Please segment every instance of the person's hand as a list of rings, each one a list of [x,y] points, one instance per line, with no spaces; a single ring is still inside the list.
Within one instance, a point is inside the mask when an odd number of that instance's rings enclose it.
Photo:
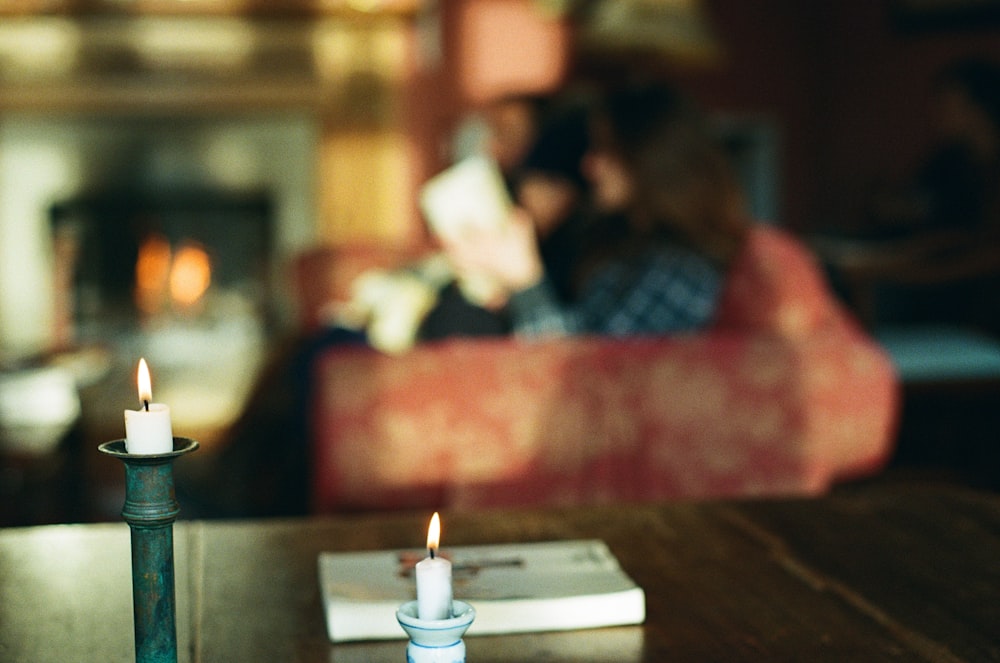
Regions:
[[[483,274],[493,279],[508,292],[518,292],[534,285],[541,280],[544,272],[533,223],[523,210],[515,208],[507,222],[500,229],[481,229],[471,230],[446,242],[443,247],[458,273]]]

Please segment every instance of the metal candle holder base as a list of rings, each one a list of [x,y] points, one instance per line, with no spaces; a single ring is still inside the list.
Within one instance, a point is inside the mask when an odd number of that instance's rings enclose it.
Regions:
[[[175,459],[198,448],[198,442],[189,438],[173,437],[173,451],[159,454],[131,454],[126,451],[125,440],[117,440],[100,444],[99,451],[124,461],[126,477],[126,489],[122,517],[130,526],[136,663],[176,663],[177,659],[173,540],[172,526],[180,510],[175,497],[172,463]]]

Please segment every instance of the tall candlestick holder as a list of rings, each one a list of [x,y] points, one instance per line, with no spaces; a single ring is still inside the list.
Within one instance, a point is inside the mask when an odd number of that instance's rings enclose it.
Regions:
[[[98,447],[101,452],[119,458],[125,465],[126,488],[122,517],[130,526],[135,646],[136,663],[177,663],[176,617],[174,575],[173,525],[180,510],[174,494],[173,461],[182,455],[195,451],[199,445],[194,439],[173,437],[173,451],[156,454],[129,454],[123,439],[104,443]]]

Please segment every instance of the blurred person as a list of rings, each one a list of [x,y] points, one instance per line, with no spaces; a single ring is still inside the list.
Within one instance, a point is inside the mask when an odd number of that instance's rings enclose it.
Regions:
[[[546,121],[553,95],[522,93],[510,93],[491,100],[463,122],[456,130],[454,156],[456,162],[474,154],[485,155],[495,162],[506,182],[510,195],[515,195],[515,184],[516,174],[539,137],[540,130]]]
[[[584,161],[590,146],[590,100],[575,100],[560,111],[556,111],[543,127],[537,140],[519,168],[514,200],[531,218],[538,244],[541,260],[560,299],[568,301],[574,297],[573,277],[584,237],[586,217],[591,195],[590,184],[584,173]]]
[[[515,204],[527,211],[532,221],[540,258],[546,267],[558,297],[565,301],[571,297],[571,280],[580,241],[583,212],[588,194],[588,183],[582,171],[583,160],[588,147],[588,112],[586,101],[574,99],[553,102],[548,116],[539,129],[535,141],[519,164],[508,171]],[[497,301],[494,306],[480,307],[466,300],[453,282],[441,290],[436,304],[423,321],[419,334],[420,341],[459,335],[502,335],[512,331],[505,300]]]
[[[607,96],[591,125],[592,146],[584,161],[584,172],[591,188],[593,205],[598,217],[589,221],[572,270],[572,294],[569,300],[560,297],[539,247],[537,226],[530,211],[519,206],[505,230],[476,232],[445,247],[455,264],[489,273],[504,285],[509,296],[508,307],[515,332],[526,335],[604,334],[619,335],[696,331],[711,323],[729,263],[741,248],[747,226],[739,188],[724,152],[712,138],[703,116],[690,102],[667,85],[641,85],[614,91]]]

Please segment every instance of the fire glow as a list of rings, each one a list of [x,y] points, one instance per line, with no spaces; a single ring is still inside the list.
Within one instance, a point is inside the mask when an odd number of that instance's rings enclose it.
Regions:
[[[155,235],[145,240],[139,248],[135,271],[135,301],[140,311],[149,315],[161,312],[168,301],[175,310],[189,311],[201,301],[211,284],[211,261],[206,249],[195,243],[183,243],[174,253],[167,238]]]
[[[211,283],[211,264],[208,254],[202,247],[191,244],[181,247],[175,255],[170,273],[170,295],[173,302],[182,307],[191,307],[198,303],[204,295]]]

